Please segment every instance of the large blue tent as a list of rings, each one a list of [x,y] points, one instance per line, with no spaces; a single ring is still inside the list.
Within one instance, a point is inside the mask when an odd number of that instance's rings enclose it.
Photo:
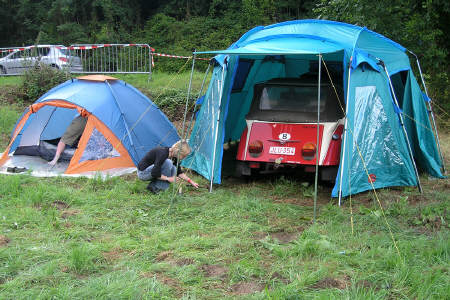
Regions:
[[[195,152],[182,162],[216,184],[221,182],[223,147],[224,141],[234,141],[239,139],[246,125],[245,121],[253,96],[253,85],[275,78],[287,78],[298,77],[310,71],[312,61],[318,61],[318,56],[328,65],[339,64],[344,92],[346,123],[339,170],[332,196],[345,196],[370,189],[391,186],[413,186],[419,184],[418,171],[424,171],[434,176],[442,177],[442,162],[426,106],[429,99],[422,92],[413,74],[406,49],[397,43],[366,28],[343,23],[321,20],[300,20],[253,28],[226,50],[199,52],[195,54],[215,54],[213,74],[190,138],[190,143]]]

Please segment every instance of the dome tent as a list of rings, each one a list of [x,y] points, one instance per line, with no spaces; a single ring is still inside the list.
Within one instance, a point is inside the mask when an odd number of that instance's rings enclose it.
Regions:
[[[100,75],[89,75],[70,80],[50,90],[26,109],[13,130],[10,143],[0,159],[0,166],[10,166],[16,152],[26,153],[30,155],[38,155],[44,143],[61,137],[71,122],[79,113],[87,116],[87,124],[70,161],[64,170],[64,174],[77,174],[131,168],[133,171],[140,160],[148,150],[156,146],[170,146],[180,139],[173,125],[154,103],[134,87],[122,81],[112,77]]]
[[[437,177],[442,177],[443,162],[439,154],[438,140],[434,137],[427,110],[428,98],[421,90],[413,74],[408,56],[404,47],[393,41],[366,28],[338,22],[322,20],[299,20],[257,27],[247,32],[226,50],[197,52],[193,54],[215,54],[212,77],[190,137],[190,144],[194,151],[192,155],[183,161],[183,165],[188,166],[215,183],[220,183],[224,141],[237,141],[246,126],[245,117],[249,110],[253,95],[254,84],[277,78],[297,78],[309,72],[321,60],[328,65],[336,65],[343,88],[346,125],[341,149],[339,170],[332,196],[346,196],[374,188],[393,186],[410,186],[419,185],[418,169]],[[325,74],[322,80],[328,80]]]

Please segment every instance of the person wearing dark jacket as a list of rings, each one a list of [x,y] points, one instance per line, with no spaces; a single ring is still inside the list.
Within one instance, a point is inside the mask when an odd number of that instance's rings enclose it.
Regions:
[[[179,141],[170,147],[156,147],[150,150],[141,160],[138,165],[138,170],[137,172],[138,178],[145,181],[150,180],[150,182],[147,187],[148,190],[155,194],[162,190],[166,190],[170,185],[170,183],[175,182],[177,178],[179,178],[189,183],[196,188],[198,188],[198,184],[188,177],[180,168],[176,169],[176,161],[177,155],[181,161],[183,159],[192,151],[186,141]]]

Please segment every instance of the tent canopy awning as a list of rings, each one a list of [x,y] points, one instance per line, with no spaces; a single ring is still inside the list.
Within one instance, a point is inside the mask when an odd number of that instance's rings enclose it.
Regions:
[[[375,57],[360,49],[347,49],[341,45],[328,40],[304,36],[300,37],[282,37],[267,39],[262,39],[257,41],[253,41],[241,47],[233,47],[223,50],[209,51],[195,52],[195,54],[216,54],[216,60],[222,64],[225,55],[257,56],[260,55],[318,55],[331,55],[344,52],[345,53],[353,53],[354,57],[352,63],[352,68],[356,68],[360,64],[364,62],[368,63],[373,69],[379,71]]]
[[[250,42],[240,47],[225,49],[226,50],[204,51],[195,52],[195,54],[215,54],[238,55],[285,55],[308,54],[316,54],[333,53],[345,50],[344,46],[325,39],[319,39],[312,37],[300,36],[292,37],[272,37],[269,39],[262,39]]]

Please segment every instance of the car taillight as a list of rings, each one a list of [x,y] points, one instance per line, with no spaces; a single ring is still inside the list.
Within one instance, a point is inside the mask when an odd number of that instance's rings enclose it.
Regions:
[[[308,160],[313,160],[315,156],[316,152],[316,145],[312,143],[305,143],[302,148],[302,151],[301,151],[303,159]]]
[[[59,57],[59,60],[63,62],[68,62],[68,59],[65,57]]]
[[[259,157],[261,154],[263,150],[263,142],[259,140],[254,141],[250,142],[248,146],[248,150],[251,156],[254,157]]]

